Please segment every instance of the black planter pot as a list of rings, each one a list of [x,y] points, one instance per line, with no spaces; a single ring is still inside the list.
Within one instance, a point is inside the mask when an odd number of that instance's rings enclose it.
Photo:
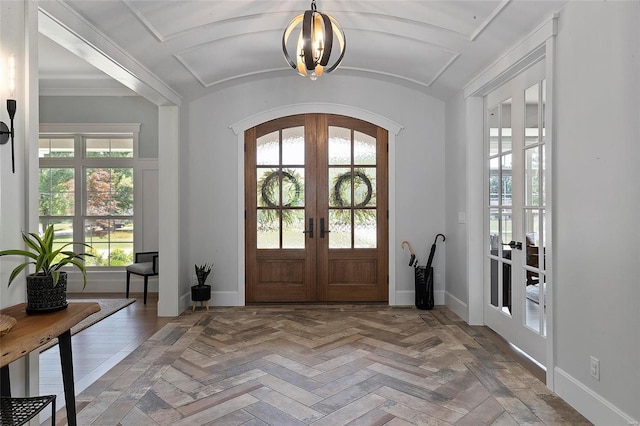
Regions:
[[[67,288],[67,273],[61,271],[57,285],[53,287],[53,279],[51,276],[37,275],[32,274],[27,276],[27,301],[26,312],[29,314],[35,314],[53,312],[63,310],[67,308],[66,290]]]
[[[208,302],[211,298],[211,285],[196,285],[191,287],[191,297],[193,302],[193,310],[195,310],[196,302],[205,302],[206,307],[208,311]]]

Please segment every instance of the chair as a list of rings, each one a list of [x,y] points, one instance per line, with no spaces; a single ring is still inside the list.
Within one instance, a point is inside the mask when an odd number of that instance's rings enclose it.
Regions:
[[[51,404],[52,411],[51,416],[51,424],[55,426],[56,418],[56,395],[47,395],[45,396],[14,398],[2,396],[0,399],[0,425],[13,426],[19,426],[24,425],[37,416],[47,405]]]
[[[135,254],[135,262],[132,264],[126,267],[127,274],[126,281],[126,297],[129,298],[130,280],[130,275],[133,274],[145,277],[144,278],[144,305],[147,301],[148,281],[148,277],[158,275],[158,252],[140,252]]]

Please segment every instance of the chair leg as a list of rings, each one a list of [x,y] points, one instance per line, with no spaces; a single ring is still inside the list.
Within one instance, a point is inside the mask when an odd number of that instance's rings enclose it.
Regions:
[[[144,276],[144,302],[145,306],[147,302],[147,298],[148,282],[148,276]]]
[[[130,282],[130,277],[131,273],[127,271],[126,280],[126,296],[127,300],[129,298]]]

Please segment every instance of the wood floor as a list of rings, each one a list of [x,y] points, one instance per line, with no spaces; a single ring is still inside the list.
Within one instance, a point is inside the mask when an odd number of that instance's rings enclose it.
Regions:
[[[159,320],[150,316],[154,302],[144,310],[140,301],[73,337],[76,381],[85,383],[77,398],[79,425],[332,425],[406,425],[410,424],[461,425],[586,425],[590,423],[546,387],[532,372],[543,378],[534,365],[514,355],[509,346],[486,328],[469,326],[444,307],[430,311],[382,306],[331,305],[327,306],[255,306],[187,311],[177,318]],[[83,366],[91,359],[121,359],[114,368],[100,367],[85,373]],[[64,424],[64,410],[60,410],[58,424]],[[130,329],[146,330],[133,336]],[[129,355],[122,354],[135,346]]]
[[[131,297],[136,298],[136,302],[117,312],[107,318],[72,336],[75,387],[76,395],[80,393],[121,361],[163,326],[172,318],[157,318],[157,296],[149,295],[147,305],[143,305],[142,294],[131,293]],[[57,406],[64,407],[64,397],[58,345],[40,353],[40,395],[57,395]],[[108,298],[112,297],[121,298],[123,294],[74,293],[69,294],[69,298]],[[65,425],[66,411],[62,408],[59,411],[57,425]]]

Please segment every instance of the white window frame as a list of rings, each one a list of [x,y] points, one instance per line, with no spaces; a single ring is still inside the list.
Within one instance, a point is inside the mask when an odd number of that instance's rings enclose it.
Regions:
[[[73,241],[84,241],[85,235],[84,222],[87,218],[85,205],[86,189],[85,168],[132,168],[134,177],[134,210],[132,216],[126,216],[134,222],[133,250],[135,253],[137,246],[136,240],[140,234],[137,230],[141,224],[140,204],[136,186],[137,176],[142,168],[139,159],[139,141],[140,123],[101,123],[97,124],[79,123],[41,123],[39,138],[74,138],[74,157],[69,157],[39,158],[39,168],[73,168],[75,183],[75,201],[74,214],[72,218],[74,232]],[[84,139],[94,137],[107,138],[111,137],[116,138],[125,136],[133,138],[133,158],[106,157],[96,158],[86,158]],[[88,270],[123,270],[125,266],[89,266]],[[45,216],[51,220],[55,220],[56,216]],[[60,216],[60,218],[68,218],[71,216]]]

